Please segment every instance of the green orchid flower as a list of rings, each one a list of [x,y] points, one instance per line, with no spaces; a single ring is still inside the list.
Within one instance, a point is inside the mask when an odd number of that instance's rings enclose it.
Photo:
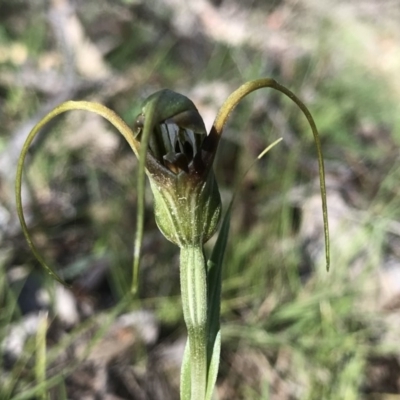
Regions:
[[[132,129],[114,112],[100,104],[88,102],[67,102],[60,105],[40,121],[29,134],[23,147],[18,164],[16,183],[16,196],[18,213],[24,234],[33,253],[46,270],[59,282],[64,283],[60,276],[43,260],[31,239],[24,217],[21,196],[21,187],[23,164],[30,145],[41,128],[57,115],[72,110],[85,110],[97,113],[112,123],[124,137],[139,159],[138,176],[138,213],[133,261],[133,292],[136,292],[143,228],[145,175],[147,175],[153,193],[155,217],[158,227],[165,237],[180,247],[180,275],[183,312],[188,332],[188,340],[182,364],[181,381],[181,400],[211,400],[218,372],[221,340],[220,331],[221,271],[228,235],[232,201],[225,214],[218,237],[210,258],[206,260],[203,246],[217,230],[222,215],[221,198],[212,167],[224,127],[231,112],[244,97],[256,90],[269,87],[281,92],[293,100],[307,118],[313,134],[317,150],[326,246],[326,264],[329,269],[329,237],[324,166],[318,131],[310,113],[304,104],[289,90],[272,79],[260,79],[246,83],[230,95],[219,111],[210,132],[206,132],[204,123],[193,102],[184,96],[169,90],[162,90],[152,95],[145,101]]]

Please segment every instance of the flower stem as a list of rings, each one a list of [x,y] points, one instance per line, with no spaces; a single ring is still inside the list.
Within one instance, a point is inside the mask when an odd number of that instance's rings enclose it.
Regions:
[[[184,318],[188,332],[188,342],[190,354],[190,377],[191,395],[190,400],[205,400],[207,381],[207,299],[206,264],[202,246],[185,246],[181,248],[180,259],[180,268],[181,290],[182,302]]]

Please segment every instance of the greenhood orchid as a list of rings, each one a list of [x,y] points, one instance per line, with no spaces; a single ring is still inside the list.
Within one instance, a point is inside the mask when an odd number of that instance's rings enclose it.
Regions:
[[[30,133],[23,147],[18,165],[16,183],[16,197],[18,212],[23,231],[31,249],[38,260],[54,278],[63,283],[61,277],[44,262],[31,239],[24,217],[21,196],[21,186],[23,166],[29,147],[39,130],[56,116],[67,111],[80,109],[94,112],[102,116],[114,125],[127,141],[139,160],[138,175],[138,186],[137,224],[133,261],[134,267],[133,292],[136,291],[143,227],[145,175],[149,179],[154,198],[155,219],[160,230],[167,239],[180,247],[180,276],[183,313],[188,332],[188,341],[183,359],[181,377],[181,400],[211,400],[217,376],[220,353],[220,325],[221,270],[229,229],[231,203],[226,211],[214,249],[209,259],[205,257],[203,246],[218,229],[222,213],[221,199],[213,170],[213,164],[223,129],[231,112],[243,97],[256,90],[269,87],[281,92],[290,98],[301,110],[310,124],[317,150],[325,234],[327,268],[329,268],[329,238],[324,167],[320,142],[317,129],[312,117],[305,105],[289,90],[272,79],[265,78],[245,83],[228,97],[218,113],[211,130],[207,133],[204,123],[194,104],[186,97],[166,89],[153,94],[145,101],[132,129],[114,112],[100,104],[88,102],[67,102],[60,105],[40,121]]]

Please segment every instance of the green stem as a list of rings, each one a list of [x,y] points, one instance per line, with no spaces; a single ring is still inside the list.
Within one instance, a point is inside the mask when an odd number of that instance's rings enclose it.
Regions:
[[[181,290],[182,303],[184,318],[188,332],[188,339],[190,354],[191,396],[190,400],[205,400],[207,381],[207,293],[206,270],[206,263],[202,246],[185,246],[181,248],[180,259],[180,268]]]

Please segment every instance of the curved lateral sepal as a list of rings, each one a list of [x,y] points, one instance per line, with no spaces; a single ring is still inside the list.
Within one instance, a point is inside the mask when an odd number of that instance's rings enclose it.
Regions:
[[[24,216],[21,193],[22,189],[22,177],[24,162],[30,146],[38,133],[45,125],[58,115],[71,110],[85,110],[93,112],[103,117],[111,123],[125,138],[136,155],[138,155],[138,143],[134,136],[132,131],[126,123],[114,112],[101,104],[84,101],[68,101],[60,105],[49,113],[41,120],[36,124],[29,134],[23,146],[18,160],[16,180],[15,191],[18,217],[25,237],[32,252],[39,262],[51,276],[63,285],[68,286],[58,274],[44,261],[32,240]],[[141,244],[142,233],[143,229],[137,231],[137,235]],[[143,225],[143,216],[138,221],[138,225]],[[138,214],[143,215],[143,210],[138,209]],[[138,193],[139,197],[145,194]]]
[[[239,102],[247,95],[261,88],[272,88],[282,93],[291,99],[300,109],[306,118],[311,128],[316,146],[319,170],[320,189],[322,202],[322,211],[324,223],[325,252],[326,258],[326,265],[327,271],[329,271],[330,261],[330,251],[329,230],[326,191],[324,163],[319,135],[316,125],[310,112],[301,100],[291,91],[273,79],[269,78],[265,78],[247,82],[232,93],[221,107],[218,113],[209,136],[209,140],[215,148],[218,144],[224,127],[230,114]]]

